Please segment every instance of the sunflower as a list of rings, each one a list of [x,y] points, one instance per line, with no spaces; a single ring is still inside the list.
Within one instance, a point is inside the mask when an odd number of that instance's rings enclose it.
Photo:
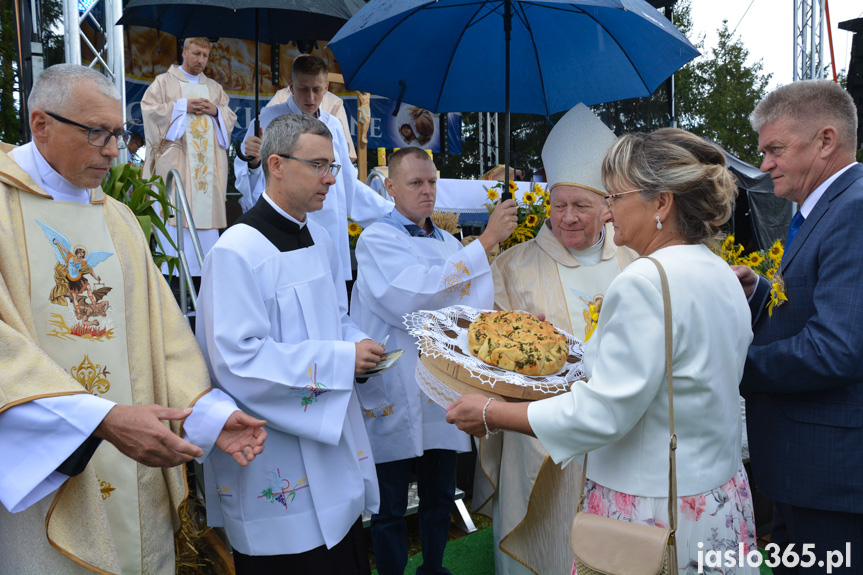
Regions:
[[[545,209],[545,217],[548,218],[550,217],[551,209],[549,204],[546,204]]]
[[[784,249],[781,240],[777,239],[768,251],[768,255],[772,261],[780,261],[784,253]]]
[[[533,193],[529,192],[528,192],[524,194],[523,199],[524,203],[528,204],[529,205],[533,205],[536,201],[536,197]]]
[[[348,227],[348,231],[349,235],[354,237],[359,236],[363,229],[360,225],[355,222],[350,222]]]
[[[734,242],[734,235],[728,235],[723,242],[721,248],[724,251],[729,251],[732,249]]]
[[[541,185],[537,183],[536,183],[533,188],[533,192],[537,197],[544,198],[546,194],[545,195],[545,191]]]
[[[753,252],[749,254],[747,262],[749,266],[753,267],[757,267],[763,262],[765,258],[761,253],[757,252]]]
[[[534,214],[529,214],[526,218],[525,223],[527,226],[532,227],[536,225],[538,221],[538,216]]]
[[[511,193],[515,193],[517,190],[517,185],[514,181],[510,180],[509,183],[509,189]]]
[[[497,200],[499,196],[497,188],[493,187],[489,189],[488,190],[488,199],[492,201],[493,201]]]
[[[767,279],[773,279],[776,273],[776,268],[771,268],[766,271],[765,275]]]

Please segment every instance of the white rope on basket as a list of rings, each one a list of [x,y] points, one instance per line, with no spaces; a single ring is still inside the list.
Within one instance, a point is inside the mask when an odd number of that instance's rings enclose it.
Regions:
[[[502,381],[515,385],[524,386],[545,394],[552,395],[569,390],[572,382],[584,378],[584,371],[581,359],[584,345],[573,336],[559,329],[565,336],[569,345],[569,356],[563,369],[556,374],[547,376],[529,376],[491,366],[471,354],[468,348],[467,328],[458,325],[459,318],[471,323],[482,313],[489,310],[481,310],[464,306],[451,306],[437,311],[422,310],[404,315],[404,323],[410,334],[417,338],[420,354],[455,362],[470,371],[472,375],[493,388],[496,382]],[[425,373],[421,374],[421,362],[417,362],[417,379],[421,386],[420,375],[437,383],[428,385],[438,390],[446,386],[435,378],[423,367]],[[432,392],[441,395],[441,391]],[[449,389],[449,394],[456,393]],[[578,359],[572,361],[572,356]],[[433,399],[434,395],[427,393]]]

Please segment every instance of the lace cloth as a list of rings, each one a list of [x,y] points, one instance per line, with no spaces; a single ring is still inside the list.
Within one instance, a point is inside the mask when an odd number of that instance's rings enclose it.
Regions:
[[[463,306],[452,306],[436,311],[422,310],[404,315],[404,322],[410,334],[417,338],[420,355],[429,358],[441,358],[460,367],[452,375],[462,383],[508,397],[523,398],[524,387],[541,395],[551,396],[568,391],[573,381],[585,378],[582,360],[583,344],[573,336],[561,330],[569,344],[569,355],[562,370],[556,374],[545,376],[529,376],[488,365],[470,353],[468,343],[468,327],[484,310]],[[429,397],[443,407],[447,407],[460,397],[461,393],[440,380],[419,360],[416,370],[418,384]]]

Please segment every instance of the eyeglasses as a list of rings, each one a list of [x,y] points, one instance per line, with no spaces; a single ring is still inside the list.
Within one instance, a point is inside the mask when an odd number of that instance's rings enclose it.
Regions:
[[[294,157],[289,155],[277,154],[279,156],[286,159],[294,160],[304,162],[315,167],[315,170],[318,176],[324,176],[329,171],[335,178],[341,169],[341,165],[333,163],[329,164],[322,162],[310,160]]]
[[[88,131],[88,143],[95,147],[105,147],[113,136],[117,139],[117,145],[118,149],[125,149],[133,133],[126,130],[112,131],[102,128],[92,127],[81,124],[54,113],[45,111],[45,113],[56,120]]]
[[[640,189],[634,189],[636,190],[631,190],[608,195],[603,197],[607,206],[610,210],[613,202],[615,200],[619,197],[628,194],[643,191]]]

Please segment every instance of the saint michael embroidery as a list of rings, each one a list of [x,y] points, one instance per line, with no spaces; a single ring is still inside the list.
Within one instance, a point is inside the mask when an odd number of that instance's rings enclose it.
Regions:
[[[84,245],[78,245],[72,248],[71,243],[63,234],[39,220],[35,220],[41,227],[48,241],[53,245],[56,261],[54,265],[54,275],[55,285],[47,296],[53,304],[71,309],[70,327],[61,313],[52,313],[50,322],[55,328],[49,335],[69,340],[74,336],[94,339],[111,338],[113,330],[105,325],[110,304],[106,297],[112,288],[104,285],[101,278],[94,270],[96,266],[111,257],[113,253],[105,251],[88,251]],[[93,289],[87,276],[95,280],[96,289]]]

